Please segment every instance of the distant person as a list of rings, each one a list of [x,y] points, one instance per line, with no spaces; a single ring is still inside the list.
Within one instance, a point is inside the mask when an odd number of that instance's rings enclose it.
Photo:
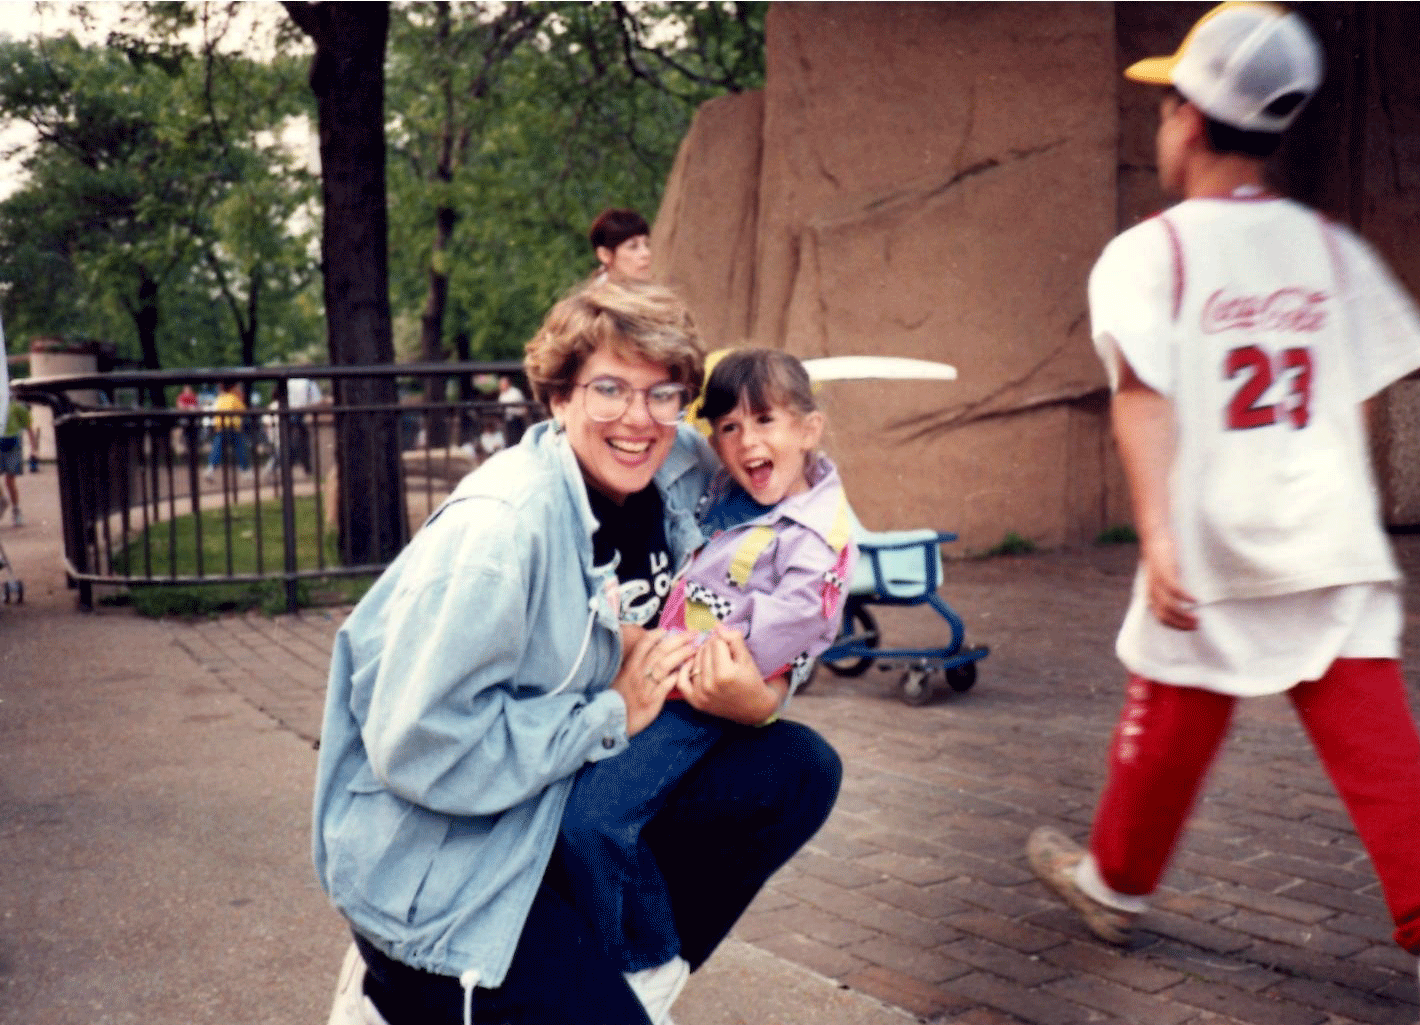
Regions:
[[[38,452],[38,433],[33,424],[29,408],[19,400],[11,400],[3,432],[0,436],[0,475],[3,475],[5,494],[0,494],[0,516],[10,507],[13,526],[18,527],[24,523],[16,477],[24,471],[23,438],[28,435],[32,452]]]
[[[287,407],[290,412],[287,418],[287,437],[290,449],[290,460],[293,468],[299,465],[309,478],[312,472],[310,433],[308,421],[309,414],[304,411],[319,404],[324,398],[319,385],[309,378],[292,378],[287,381]],[[281,433],[277,416],[268,416],[268,428],[272,449],[271,455],[265,467],[266,474],[274,474],[280,459]],[[280,406],[279,399],[274,398],[268,407],[272,414],[278,413]]]
[[[505,446],[510,447],[519,443],[527,426],[526,397],[507,374],[499,377],[498,402],[507,407],[504,414],[504,426]]]
[[[200,421],[195,417],[183,417],[175,419],[171,435],[171,441],[175,451],[186,452],[197,452]],[[199,397],[191,384],[184,384],[173,402],[176,412],[188,414],[198,411],[201,405]]]
[[[1301,16],[1270,4],[1223,4],[1200,20],[1175,55],[1137,62],[1125,76],[1161,87],[1156,155],[1161,185],[1184,201],[1121,234],[1103,251],[1088,280],[1092,337],[1114,392],[1111,415],[1139,536],[1139,568],[1115,650],[1130,675],[1087,848],[1049,827],[1033,831],[1026,846],[1032,868],[1105,942],[1128,944],[1132,925],[1155,891],[1227,732],[1239,698],[1286,693],[1342,800],[1377,873],[1399,947],[1420,955],[1420,744],[1398,656],[1403,616],[1398,570],[1382,523],[1363,406],[1388,385],[1420,367],[1420,322],[1413,304],[1370,248],[1352,232],[1269,190],[1263,164],[1322,80],[1322,51]]]
[[[479,436],[478,447],[480,461],[492,455],[506,447],[505,437],[500,423],[497,418],[487,418],[484,422],[482,432]]]
[[[241,393],[240,382],[230,382],[222,387],[212,407],[214,436],[205,477],[211,480],[218,465],[224,463],[224,455],[227,450],[235,449],[235,458],[241,471],[245,473],[250,469],[246,434],[243,428],[243,416],[233,415],[247,408]]]
[[[608,278],[621,283],[629,281],[650,281],[652,256],[649,235],[649,226],[643,217],[632,209],[613,209],[604,210],[594,222],[589,232],[589,238],[599,265],[596,279]]]

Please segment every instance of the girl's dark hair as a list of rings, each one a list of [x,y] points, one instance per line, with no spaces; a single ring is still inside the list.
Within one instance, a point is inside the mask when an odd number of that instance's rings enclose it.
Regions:
[[[589,233],[589,238],[593,249],[604,247],[614,250],[628,239],[641,235],[649,235],[650,229],[645,219],[634,210],[610,208],[603,211],[592,224]]]
[[[721,358],[715,366],[706,385],[699,417],[710,422],[734,410],[743,398],[750,411],[756,414],[766,412],[776,406],[788,406],[802,416],[814,412],[817,408],[808,374],[802,363],[794,356],[779,350],[763,348],[733,350]]]

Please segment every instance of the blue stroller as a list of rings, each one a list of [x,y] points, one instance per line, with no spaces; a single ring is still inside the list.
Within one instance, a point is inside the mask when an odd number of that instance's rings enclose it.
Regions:
[[[932,676],[940,672],[946,685],[955,693],[965,693],[976,683],[977,663],[990,652],[986,646],[966,647],[962,618],[936,593],[942,579],[941,543],[956,541],[957,535],[927,528],[901,531],[871,532],[858,525],[854,535],[861,552],[844,607],[841,630],[833,645],[819,657],[818,663],[839,677],[857,677],[877,662],[883,671],[903,670],[897,685],[898,697],[911,706],[923,706],[933,698]],[[882,648],[878,625],[869,607],[876,605],[911,606],[929,603],[950,627],[950,640],[943,646],[925,648]]]

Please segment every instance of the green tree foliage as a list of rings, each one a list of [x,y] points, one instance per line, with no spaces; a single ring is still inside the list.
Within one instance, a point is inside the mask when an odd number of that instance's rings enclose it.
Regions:
[[[147,367],[253,362],[310,331],[312,307],[295,300],[312,278],[313,262],[300,226],[300,212],[311,196],[311,183],[276,142],[284,121],[302,113],[306,94],[294,65],[253,60],[218,48],[211,7],[158,4],[140,8],[143,33],[113,32],[105,45],[85,45],[70,34],[32,42],[0,41],[0,115],[29,125],[36,137],[24,158],[25,181],[0,204],[0,276],[8,285],[2,308],[12,336],[43,334],[104,338]],[[194,28],[200,10],[204,16],[202,44],[177,43],[175,33]],[[258,327],[266,316],[282,326],[259,352]]]
[[[294,20],[278,19],[287,35],[276,43],[242,39],[237,11],[261,5],[206,2],[65,6],[72,16],[123,10],[129,17],[99,45],[64,34],[32,42],[0,41],[0,120],[30,124],[37,140],[25,150],[24,182],[0,204],[0,309],[13,336],[101,337],[148,366],[250,365],[298,355],[321,359],[324,309],[314,235],[322,218],[316,183],[282,137],[284,128],[314,113],[308,52]],[[409,3],[393,5],[386,65],[390,270],[395,345],[402,358],[514,357],[551,303],[595,268],[584,233],[597,212],[610,205],[635,207],[652,218],[677,147],[696,105],[713,95],[762,85],[764,3],[509,3]]]
[[[585,233],[598,212],[608,206],[633,207],[653,219],[677,147],[698,104],[718,94],[762,86],[764,4],[706,3],[683,4],[532,3],[499,5],[415,5],[396,9],[389,54],[391,272],[398,348],[409,357],[450,353],[481,358],[515,358],[551,304],[596,267]],[[427,334],[435,274],[444,274],[445,306],[436,347]],[[456,159],[441,165],[441,144],[457,138]],[[517,34],[518,46],[502,45]]]

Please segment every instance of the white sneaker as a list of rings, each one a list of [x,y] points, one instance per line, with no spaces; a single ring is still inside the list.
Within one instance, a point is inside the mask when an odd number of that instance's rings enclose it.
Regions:
[[[678,956],[659,966],[624,974],[629,985],[644,1007],[652,1025],[673,1025],[669,1011],[688,980],[689,966],[683,958]]]
[[[389,1025],[368,997],[363,994],[363,982],[365,974],[365,965],[356,945],[352,942],[346,951],[338,978],[333,1006],[328,1021],[328,1025]]]

